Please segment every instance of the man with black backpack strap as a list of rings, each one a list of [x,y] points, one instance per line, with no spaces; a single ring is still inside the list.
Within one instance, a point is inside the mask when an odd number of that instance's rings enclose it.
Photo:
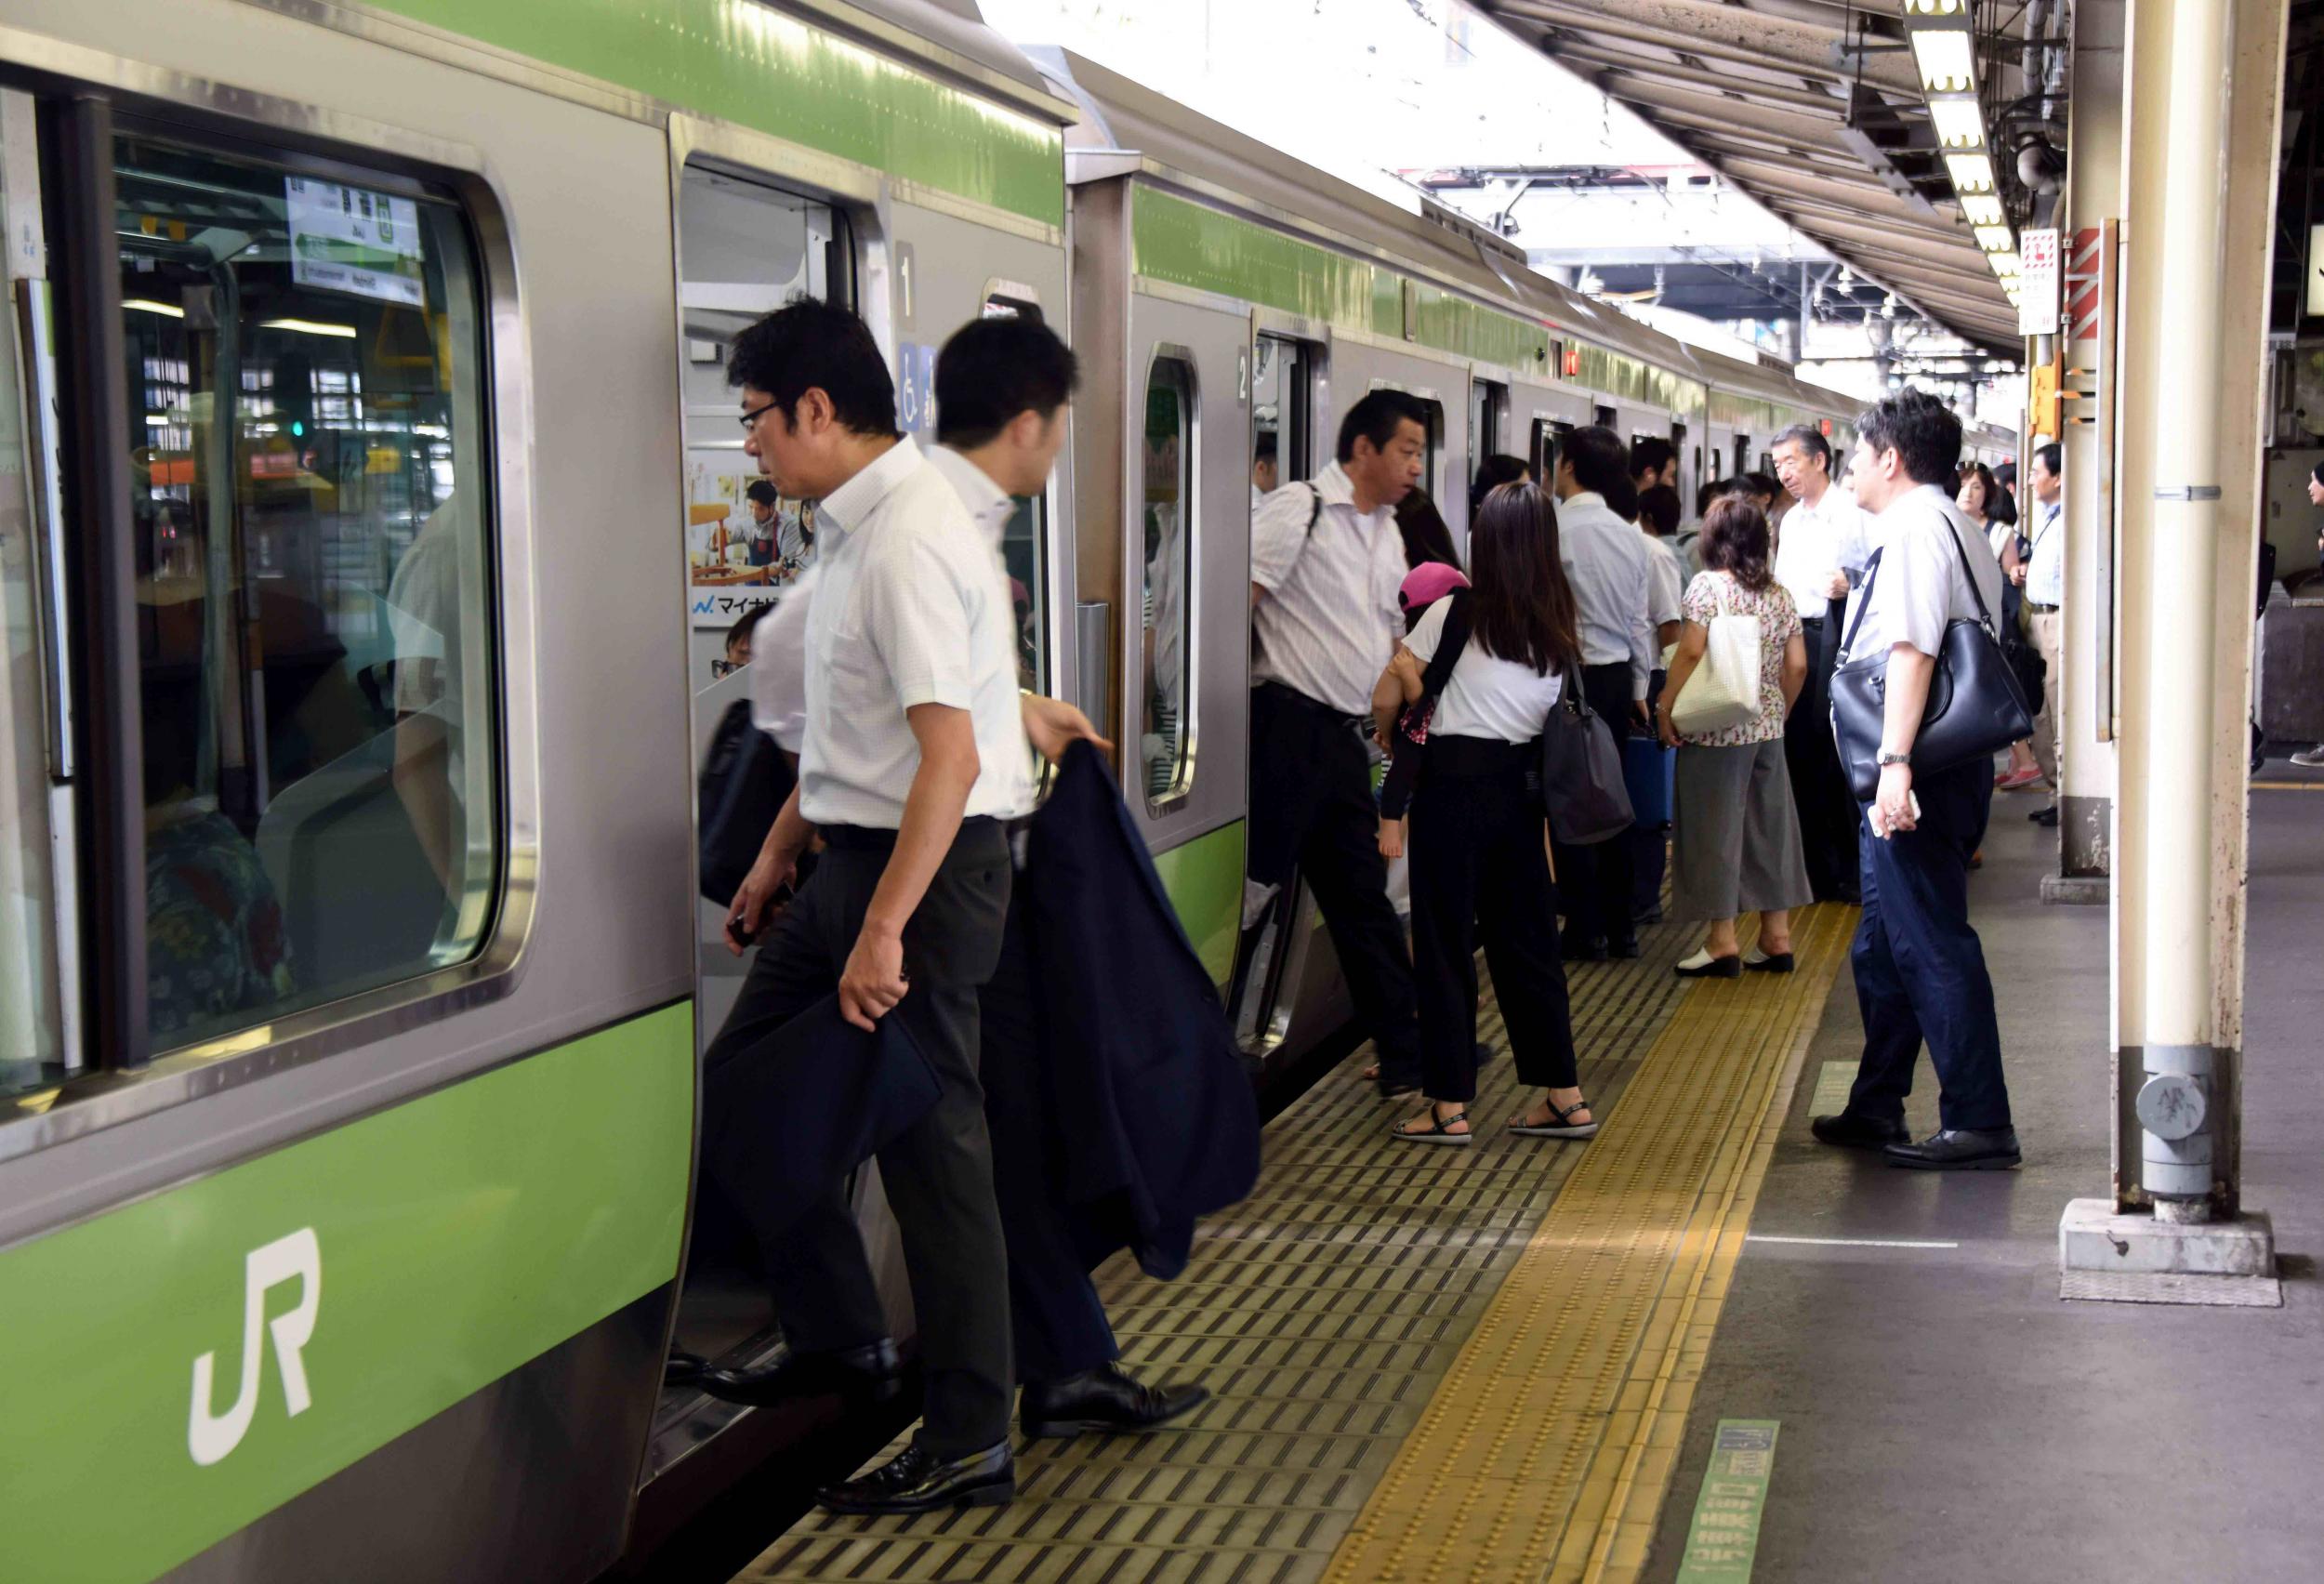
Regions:
[[[1341,423],[1335,460],[1312,482],[1276,490],[1254,513],[1251,534],[1252,667],[1248,878],[1262,886],[1282,886],[1296,863],[1321,906],[1361,1022],[1376,1042],[1382,1090],[1402,1093],[1418,1080],[1418,1042],[1410,963],[1403,931],[1386,893],[1387,867],[1377,848],[1378,823],[1366,742],[1373,685],[1405,633],[1395,594],[1408,568],[1393,508],[1419,481],[1426,456],[1427,414],[1417,399],[1380,389],[1358,400]]]

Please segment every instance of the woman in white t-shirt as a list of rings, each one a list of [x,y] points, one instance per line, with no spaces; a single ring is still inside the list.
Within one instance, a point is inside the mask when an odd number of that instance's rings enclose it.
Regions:
[[[1410,890],[1422,1085],[1431,1105],[1392,1129],[1403,1141],[1459,1145],[1472,1142],[1466,1110],[1475,1092],[1476,937],[1480,930],[1517,1070],[1525,1082],[1547,1089],[1546,1101],[1512,1120],[1511,1130],[1534,1136],[1586,1139],[1598,1128],[1579,1089],[1566,984],[1556,949],[1555,898],[1545,853],[1543,812],[1538,789],[1539,738],[1567,675],[1581,663],[1574,600],[1561,566],[1554,509],[1547,494],[1526,483],[1494,489],[1479,508],[1470,541],[1472,587],[1434,602],[1410,632],[1374,693],[1377,715],[1422,700],[1426,675],[1459,605],[1469,632],[1428,717],[1409,818]],[[1399,826],[1382,825],[1383,851],[1399,845]]]

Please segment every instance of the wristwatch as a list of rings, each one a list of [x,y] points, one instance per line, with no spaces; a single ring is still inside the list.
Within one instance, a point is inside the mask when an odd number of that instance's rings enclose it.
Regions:
[[[1910,759],[1909,754],[1882,750],[1877,754],[1876,762],[1878,766],[1883,768],[1894,765],[1909,765]]]

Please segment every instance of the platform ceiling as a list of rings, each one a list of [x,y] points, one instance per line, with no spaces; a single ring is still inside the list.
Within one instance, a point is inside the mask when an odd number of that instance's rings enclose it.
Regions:
[[[1618,101],[1836,257],[1962,337],[2014,358],[2022,349],[2014,313],[1952,197],[1894,7],[1826,0],[1472,0],[1479,9]]]

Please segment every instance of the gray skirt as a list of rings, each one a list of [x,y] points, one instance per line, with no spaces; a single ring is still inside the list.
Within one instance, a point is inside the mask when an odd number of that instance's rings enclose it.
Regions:
[[[1781,737],[1737,746],[1680,746],[1676,755],[1672,848],[1672,902],[1676,917],[1697,920],[1734,918],[1743,914],[1803,906],[1813,901]]]

